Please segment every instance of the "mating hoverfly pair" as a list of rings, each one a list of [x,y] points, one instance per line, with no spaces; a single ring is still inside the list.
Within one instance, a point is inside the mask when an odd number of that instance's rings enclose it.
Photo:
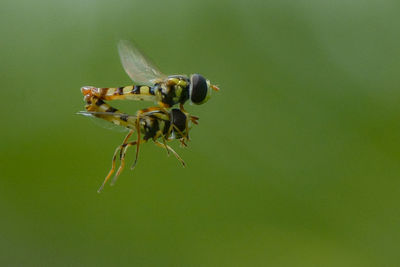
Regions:
[[[166,76],[155,67],[132,43],[123,40],[118,43],[118,50],[122,64],[127,74],[133,81],[134,85],[115,88],[98,88],[91,86],[85,86],[81,88],[86,103],[85,110],[77,114],[98,118],[123,127],[129,130],[121,145],[116,148],[112,161],[112,167],[98,191],[101,192],[104,186],[115,172],[116,166],[116,160],[119,155],[120,165],[111,183],[113,185],[124,168],[125,164],[125,157],[128,147],[136,145],[136,157],[131,169],[135,168],[138,158],[140,144],[151,140],[158,146],[166,149],[167,153],[171,153],[185,166],[184,162],[180,157],[166,142],[177,138],[183,146],[187,146],[186,142],[189,141],[189,135],[190,123],[197,124],[199,118],[186,112],[183,105],[188,101],[198,105],[207,102],[212,91],[219,91],[218,87],[212,84],[200,74],[194,74],[189,77],[182,75],[176,75]],[[112,100],[131,100],[152,101],[158,103],[159,106],[138,110],[134,116],[122,112],[105,103]],[[137,136],[136,141],[128,141],[135,131]],[[172,108],[179,103],[179,108]]]

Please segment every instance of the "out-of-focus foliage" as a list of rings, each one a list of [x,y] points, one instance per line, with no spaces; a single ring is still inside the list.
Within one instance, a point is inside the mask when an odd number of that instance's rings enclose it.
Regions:
[[[0,153],[0,262],[1,266],[395,266],[399,263],[400,183],[400,74],[400,6],[398,1],[373,0],[227,1],[96,1],[2,0],[0,4],[0,73],[2,105],[1,114]],[[73,115],[85,106],[79,88],[87,84],[101,87],[129,85],[130,81],[120,65],[116,48],[118,39],[134,40],[166,74],[201,73],[222,88],[206,105],[186,107],[190,112],[200,117],[200,124],[192,129],[189,149],[173,145],[189,166],[183,170],[178,161],[150,143],[142,146],[139,162],[134,172],[126,169],[114,187],[107,186],[100,196],[96,191],[110,167],[113,150],[123,140],[123,134],[98,127],[86,118]],[[115,102],[116,106],[133,113],[144,104]],[[127,159],[133,161],[132,151]]]

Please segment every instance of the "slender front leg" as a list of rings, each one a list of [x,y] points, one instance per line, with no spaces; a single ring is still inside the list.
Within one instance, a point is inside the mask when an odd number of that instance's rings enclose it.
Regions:
[[[188,134],[189,134],[187,130],[186,134],[185,135],[182,131],[181,132],[179,128],[174,125],[173,124],[173,129],[181,136],[183,137],[178,140],[181,142],[182,147],[187,147],[187,144],[185,142],[185,138],[188,142],[189,141]]]
[[[163,143],[166,147],[166,140],[165,136],[161,130],[159,130],[155,135],[153,138],[153,142],[154,141],[161,137],[163,141]],[[165,146],[167,153],[168,157],[170,154],[170,152]]]
[[[199,117],[195,116],[189,115],[189,117],[192,122],[193,123],[197,125],[198,125],[198,123]]]
[[[166,143],[166,139],[163,135],[162,141],[163,139],[163,144],[166,149],[168,157],[169,155],[170,157],[170,152],[167,147]]]
[[[184,167],[186,166],[185,162],[182,159],[171,147],[156,140],[154,140],[154,142],[157,146],[168,149],[169,150],[170,150],[181,163],[183,166]]]

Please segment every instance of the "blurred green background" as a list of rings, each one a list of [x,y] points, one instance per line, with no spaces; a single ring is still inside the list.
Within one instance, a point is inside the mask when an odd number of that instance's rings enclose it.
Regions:
[[[2,104],[0,142],[1,183],[0,188],[0,266],[399,266],[400,232],[400,88],[400,2],[393,0],[375,1],[371,0],[229,1],[129,1],[125,0],[109,1],[80,0],[64,1],[20,1],[2,0],[0,4],[0,73]],[[142,146],[139,164],[133,173],[126,168],[115,187],[106,186],[102,194],[95,193],[109,169],[114,148],[122,141],[124,134],[96,126],[91,120],[73,114],[85,107],[79,88],[87,84],[101,87],[129,85],[130,81],[120,65],[116,45],[119,39],[133,40],[166,74],[201,73],[222,88],[206,105],[185,107],[200,118],[200,124],[192,129],[190,147],[181,149],[176,141],[172,145],[188,164],[182,169],[175,157],[167,157],[165,151],[149,143]],[[112,104],[132,114],[144,104],[135,102],[123,103],[119,101]],[[135,158],[132,151],[127,155],[130,162]]]

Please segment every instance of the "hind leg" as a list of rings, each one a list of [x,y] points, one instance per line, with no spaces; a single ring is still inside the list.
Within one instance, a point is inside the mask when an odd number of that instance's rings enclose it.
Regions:
[[[117,171],[110,185],[113,186],[117,180],[119,176],[123,170],[125,165],[125,158],[127,150],[130,146],[133,146],[138,144],[138,142],[137,141],[133,141],[122,145],[120,156],[120,162],[121,160],[120,166]]]
[[[115,151],[112,160],[112,167],[105,179],[101,186],[100,187],[97,192],[100,193],[103,189],[105,185],[112,175],[114,173],[115,169],[115,164],[117,156],[118,151],[121,149],[122,149],[122,145],[120,146],[118,146]]]
[[[114,173],[115,169],[117,155],[118,151],[121,151],[120,154],[122,151],[122,149],[126,143],[131,135],[132,135],[134,131],[132,130],[131,130],[124,139],[123,144],[117,147],[114,153],[112,160],[112,165],[111,169],[106,177],[104,181],[98,190],[98,193],[100,193],[103,189],[105,185],[112,175]]]

